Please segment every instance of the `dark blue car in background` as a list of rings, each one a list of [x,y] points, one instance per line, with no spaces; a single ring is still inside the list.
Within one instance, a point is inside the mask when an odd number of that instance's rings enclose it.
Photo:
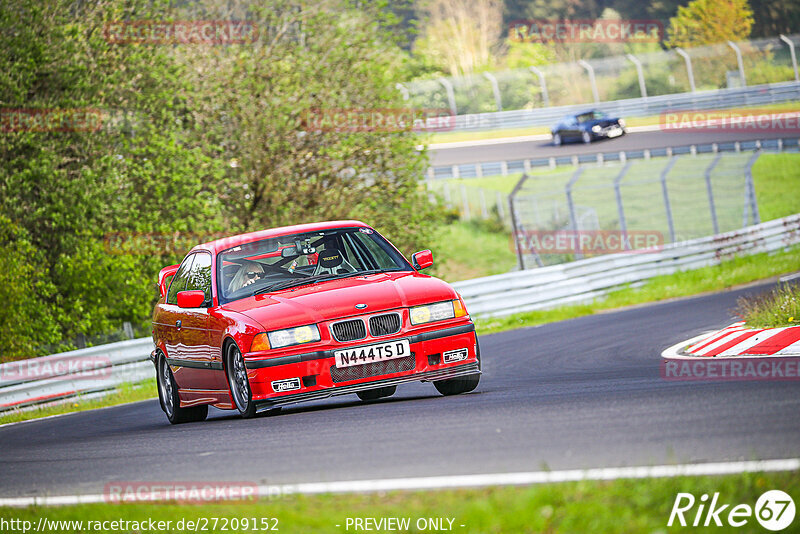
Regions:
[[[624,120],[618,117],[610,117],[600,110],[590,110],[579,114],[566,116],[551,129],[553,144],[558,147],[563,143],[573,141],[580,141],[587,144],[597,139],[620,137],[626,133]]]

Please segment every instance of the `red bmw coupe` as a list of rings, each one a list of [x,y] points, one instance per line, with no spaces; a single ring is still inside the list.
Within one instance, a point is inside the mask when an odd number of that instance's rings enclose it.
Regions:
[[[272,229],[222,239],[194,247],[179,265],[168,266],[159,273],[160,298],[153,312],[154,361],[161,406],[171,423],[204,420],[210,405],[224,409],[236,409],[244,418],[280,405],[353,393],[365,401],[393,395],[399,383],[429,380],[444,396],[474,391],[480,379],[480,353],[475,328],[459,295],[446,282],[418,272],[434,264],[430,250],[415,253],[410,264],[396,248],[371,227],[359,221],[337,221]]]

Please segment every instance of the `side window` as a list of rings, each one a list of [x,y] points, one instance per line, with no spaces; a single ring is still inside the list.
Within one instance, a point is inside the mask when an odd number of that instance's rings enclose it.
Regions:
[[[207,303],[211,301],[211,257],[210,253],[200,252],[195,255],[195,259],[189,272],[185,290],[202,290],[205,294],[205,300]]]
[[[184,259],[184,260],[176,273],[173,277],[168,290],[166,304],[177,304],[177,293],[184,290],[194,257],[198,254],[193,254]]]

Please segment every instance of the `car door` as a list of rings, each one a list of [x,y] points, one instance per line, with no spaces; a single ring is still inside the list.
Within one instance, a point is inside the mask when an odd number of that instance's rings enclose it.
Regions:
[[[190,269],[196,255],[192,254],[185,258],[173,277],[168,288],[165,303],[159,304],[154,319],[154,325],[158,338],[163,344],[165,355],[170,360],[180,358],[180,343],[178,335],[178,325],[183,321],[183,313],[177,305],[177,292],[184,290]]]
[[[195,252],[195,257],[187,277],[185,290],[199,290],[204,292],[205,298],[201,306],[194,308],[181,308],[182,318],[182,323],[178,330],[178,336],[180,340],[180,347],[179,352],[182,364],[186,369],[185,374],[190,376],[191,388],[201,390],[216,390],[220,386],[216,371],[221,369],[221,362],[217,351],[213,350],[210,343],[211,337],[209,331],[209,308],[212,304],[211,283],[211,254],[206,251]]]
[[[566,122],[565,128],[565,132],[562,137],[571,139],[575,139],[581,137],[581,132],[580,127],[578,121],[576,117],[570,117]]]

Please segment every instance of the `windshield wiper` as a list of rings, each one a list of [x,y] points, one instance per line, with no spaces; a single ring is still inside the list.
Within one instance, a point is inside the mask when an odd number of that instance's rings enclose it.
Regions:
[[[311,277],[310,278],[300,279],[293,279],[277,283],[267,287],[255,291],[252,295],[261,294],[288,288],[298,286],[315,283],[318,279]]]
[[[313,284],[318,282],[350,277],[373,274],[390,271],[397,271],[400,269],[372,269],[372,270],[348,272],[346,273],[319,275],[315,277],[300,279],[289,280],[272,285],[254,292],[253,295],[266,293],[290,288],[308,284]]]

